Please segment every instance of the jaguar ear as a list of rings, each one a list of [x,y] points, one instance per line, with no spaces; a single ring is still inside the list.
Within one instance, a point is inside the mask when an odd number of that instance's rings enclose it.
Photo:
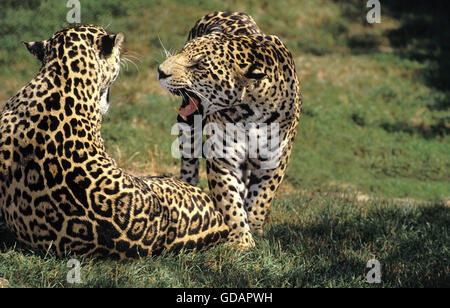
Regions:
[[[257,63],[253,63],[248,69],[244,76],[248,79],[262,80],[263,79],[267,77],[267,73],[266,75],[261,68],[261,64]]]
[[[23,42],[22,40],[22,45],[32,54],[40,61],[43,62],[45,56],[45,52],[47,44],[47,41],[27,42]]]
[[[101,38],[100,43],[100,48],[101,54],[105,57],[109,56],[112,52],[114,47],[116,47],[116,46],[120,48],[125,38],[124,34],[120,32],[121,33],[119,33],[115,35],[105,35]]]
[[[124,33],[120,32],[115,35],[115,45],[119,47],[122,45],[125,39],[125,37]]]

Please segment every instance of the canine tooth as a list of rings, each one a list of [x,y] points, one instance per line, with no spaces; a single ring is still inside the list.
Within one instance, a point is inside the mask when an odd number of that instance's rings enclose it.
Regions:
[[[185,122],[187,119],[184,115],[180,114],[181,110],[181,109],[174,107],[174,108],[178,115],[179,114],[182,118]]]

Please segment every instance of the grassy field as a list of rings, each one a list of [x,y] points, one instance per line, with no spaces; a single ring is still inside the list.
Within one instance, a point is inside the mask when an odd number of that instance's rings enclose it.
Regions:
[[[169,132],[177,117],[173,108],[179,105],[178,99],[167,95],[156,80],[156,67],[164,59],[162,44],[171,51],[181,48],[189,30],[199,17],[214,10],[239,10],[251,14],[264,32],[279,35],[294,55],[301,82],[304,108],[298,135],[285,180],[273,205],[271,216],[263,237],[257,238],[257,249],[241,253],[220,245],[203,252],[171,254],[129,261],[94,260],[80,256],[82,285],[71,285],[66,282],[68,256],[63,258],[37,253],[22,246],[5,230],[0,229],[0,277],[8,280],[11,287],[345,287],[450,287],[449,249],[450,203],[450,115],[449,40],[449,21],[438,1],[409,1],[407,5],[382,3],[382,23],[367,25],[365,1],[297,0],[269,1],[166,1],[81,1],[81,22],[100,24],[112,31],[122,31],[127,35],[126,48],[136,62],[122,72],[112,89],[112,106],[104,121],[102,132],[108,150],[121,166],[136,174],[178,174],[179,161],[171,157],[171,144],[177,139]],[[5,101],[35,74],[40,66],[21,46],[20,41],[43,40],[67,23],[65,1],[7,1],[0,12],[0,101]],[[371,259],[379,260],[382,267],[382,284],[368,284],[366,262]],[[206,190],[204,167],[200,184]]]

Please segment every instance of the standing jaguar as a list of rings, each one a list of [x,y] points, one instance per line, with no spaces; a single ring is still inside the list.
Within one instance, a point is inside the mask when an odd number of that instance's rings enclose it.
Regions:
[[[23,242],[32,247],[61,255],[72,253],[119,258],[135,257],[158,253],[163,250],[198,249],[215,244],[226,238],[229,228],[224,222],[223,215],[215,211],[213,201],[201,190],[182,181],[164,177],[135,177],[122,170],[106,152],[100,132],[102,116],[108,109],[110,87],[119,74],[124,34],[108,34],[102,27],[91,25],[79,25],[58,31],[48,40],[23,44],[42,64],[38,74],[18,92],[8,100],[1,111],[0,126],[0,219]]]
[[[182,158],[181,179],[196,186],[198,180],[198,142],[201,146],[202,130],[196,129],[195,117],[200,116],[208,138],[205,144],[219,131],[226,132],[229,137],[223,145],[221,141],[215,143],[216,149],[223,146],[223,151],[226,155],[211,155],[203,150],[206,161],[209,188],[216,206],[224,216],[226,222],[230,228],[229,242],[243,248],[255,246],[252,233],[261,233],[271,203],[284,176],[297,131],[301,110],[301,101],[300,88],[294,61],[291,54],[277,36],[264,34],[248,14],[236,12],[214,12],[201,18],[189,32],[188,40],[180,52],[166,59],[158,68],[158,77],[162,86],[171,93],[183,98],[177,121],[180,128],[187,127],[189,129],[180,129],[179,141]],[[255,155],[251,140],[256,136],[258,143]],[[244,139],[236,137],[236,132],[245,135]],[[229,127],[233,127],[235,131],[229,134]],[[208,124],[215,124],[207,131]]]

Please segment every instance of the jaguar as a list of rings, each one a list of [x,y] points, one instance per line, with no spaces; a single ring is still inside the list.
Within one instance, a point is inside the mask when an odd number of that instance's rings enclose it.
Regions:
[[[249,14],[238,12],[213,12],[199,19],[189,33],[188,38],[181,51],[168,57],[158,68],[158,78],[161,85],[169,92],[182,98],[181,108],[177,109],[181,160],[180,179],[193,185],[198,184],[199,156],[205,155],[209,189],[217,209],[222,213],[230,231],[228,242],[244,249],[255,246],[253,234],[262,234],[264,224],[267,220],[271,204],[284,177],[297,132],[302,104],[299,82],[292,54],[277,36],[264,34]],[[196,129],[195,117],[199,117],[209,140],[220,131],[231,136],[223,143],[221,138],[216,145],[224,148],[225,155],[208,155],[202,142],[202,130]],[[232,124],[235,130],[232,134],[226,130]],[[251,140],[257,140],[256,155]],[[207,124],[215,124],[211,130],[206,130]],[[238,133],[246,138],[235,137]],[[200,155],[197,148],[200,142]]]
[[[77,25],[60,30],[47,40],[23,43],[27,50],[41,62],[40,70],[34,78],[5,103],[0,116],[0,220],[14,233],[18,240],[36,249],[61,255],[76,254],[124,259],[160,253],[164,250],[199,249],[213,245],[226,239],[229,229],[221,213],[217,212],[210,197],[198,188],[179,180],[168,177],[136,177],[122,169],[106,151],[101,134],[102,115],[109,109],[110,88],[120,72],[121,56],[125,37],[123,33],[109,34],[103,27],[92,25]]]

